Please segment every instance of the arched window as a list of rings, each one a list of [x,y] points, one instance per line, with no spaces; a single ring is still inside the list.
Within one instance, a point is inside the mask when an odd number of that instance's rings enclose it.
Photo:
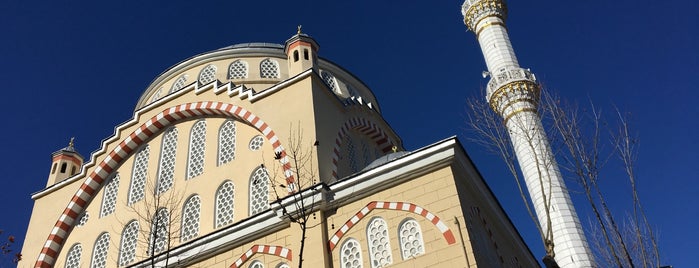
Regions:
[[[177,128],[173,127],[168,129],[163,136],[161,150],[160,155],[158,175],[158,185],[157,190],[159,194],[165,192],[173,186],[174,180],[174,173],[176,152],[178,132]]]
[[[299,59],[299,54],[298,50],[295,50],[293,53],[294,62],[297,62]]]
[[[278,268],[292,268],[286,263],[280,263],[275,267]]]
[[[54,163],[52,169],[51,174],[55,174],[57,166],[57,163]]]
[[[421,229],[419,223],[415,220],[410,218],[405,220],[399,227],[399,241],[403,260],[413,257],[421,255],[425,253],[424,243],[423,241]]]
[[[185,86],[186,81],[188,76],[185,74],[183,75],[182,75],[174,82],[169,91],[169,93],[172,93],[178,91]]]
[[[164,88],[160,88],[159,90],[154,93],[152,97],[150,102],[152,103],[153,102],[158,101],[156,100],[160,99],[163,89]]]
[[[212,82],[216,79],[216,73],[217,67],[214,65],[210,64],[204,68],[200,71],[198,80],[200,84],[200,85],[204,85],[208,84]]]
[[[270,178],[268,172],[262,167],[258,167],[252,172],[250,179],[249,206],[250,216],[251,216],[263,211],[269,208],[269,190]]]
[[[261,149],[264,143],[264,137],[261,135],[255,135],[257,136],[253,137],[249,143],[249,149],[253,151],[257,151]]]
[[[130,205],[143,199],[145,194],[144,189],[147,177],[147,171],[149,155],[149,147],[150,146],[146,145],[136,154],[132,171],[132,178],[130,187],[129,198],[129,205]]]
[[[150,237],[148,245],[149,245],[149,254],[156,254],[162,252],[167,249],[169,245],[170,228],[170,216],[169,211],[165,208],[159,208],[156,212],[151,219],[152,223],[151,224]]]
[[[187,174],[186,178],[189,179],[193,178],[203,173],[204,157],[205,148],[205,144],[206,122],[203,120],[198,120],[193,126],[191,130],[190,136],[189,151],[187,167]]]
[[[79,268],[81,263],[82,249],[82,248],[81,244],[77,243],[70,248],[70,249],[67,254],[65,266],[67,268]]]
[[[260,62],[260,74],[261,78],[278,78],[279,76],[279,65],[277,61],[269,59],[266,59]]]
[[[60,173],[65,173],[67,168],[67,163],[62,163],[60,171]]]
[[[304,53],[302,54],[304,54],[304,58],[305,60],[309,60],[309,53],[308,49],[304,49]]]
[[[105,187],[102,202],[100,217],[103,217],[113,213],[115,210],[119,185],[120,178],[118,173],[115,173],[110,179],[109,183]]]
[[[248,76],[248,65],[246,61],[238,60],[237,60],[230,64],[229,69],[229,79],[240,79],[247,78]]]
[[[264,264],[258,260],[256,260],[252,262],[251,263],[248,267],[251,268],[264,268]]]
[[[84,211],[86,212],[83,212],[78,221],[77,227],[80,227],[85,226],[89,219],[89,215],[88,211]]]
[[[339,92],[339,88],[336,81],[335,77],[330,73],[326,71],[321,71],[321,77],[329,88],[334,92]]]
[[[185,203],[183,210],[181,233],[180,238],[182,242],[187,241],[193,238],[198,236],[199,232],[200,223],[201,207],[201,200],[198,195],[194,195],[188,199]]]
[[[218,165],[222,165],[231,161],[235,158],[236,136],[236,128],[235,124],[233,120],[226,120],[222,125],[219,130],[218,155]]]
[[[361,250],[359,242],[353,238],[348,238],[343,244],[340,251],[340,260],[342,268],[359,268],[363,267],[363,263],[361,254]]]
[[[218,189],[216,195],[216,202],[215,207],[216,211],[215,218],[215,227],[217,228],[222,227],[229,224],[233,222],[234,218],[234,190],[235,190],[233,182],[229,181],[225,181]]]
[[[367,227],[367,237],[369,249],[369,254],[371,262],[371,267],[384,267],[391,264],[393,262],[391,253],[390,240],[388,235],[387,224],[381,217],[374,217],[369,223]]]
[[[106,267],[108,248],[109,250],[110,234],[105,232],[100,235],[96,241],[93,250],[92,258],[90,268],[102,268]]]
[[[122,232],[121,243],[119,251],[119,266],[125,266],[129,264],[134,261],[136,254],[137,241],[138,237],[139,230],[139,226],[138,222],[134,220],[127,224]]]

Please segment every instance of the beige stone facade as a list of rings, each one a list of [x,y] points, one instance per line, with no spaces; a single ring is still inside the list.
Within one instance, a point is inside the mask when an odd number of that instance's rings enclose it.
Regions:
[[[296,267],[299,263],[301,228],[288,218],[298,211],[301,199],[309,213],[302,264],[309,267],[534,267],[538,264],[456,139],[450,138],[411,152],[404,151],[399,137],[382,118],[377,101],[366,85],[339,66],[318,57],[318,45],[312,38],[300,33],[290,39],[285,46],[262,43],[236,45],[195,56],[172,67],[156,78],[138,101],[133,118],[121,125],[83,165],[79,173],[59,178],[50,172],[48,187],[34,194],[35,204],[22,251],[25,257],[19,267]],[[300,165],[295,160],[294,147],[310,157]],[[63,149],[54,158],[54,165],[72,155]]]

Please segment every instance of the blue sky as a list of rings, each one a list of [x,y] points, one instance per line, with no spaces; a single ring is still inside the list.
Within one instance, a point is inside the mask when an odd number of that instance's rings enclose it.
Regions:
[[[374,90],[386,118],[410,151],[453,135],[457,135],[538,258],[544,254],[532,223],[524,212],[514,184],[499,161],[476,145],[466,142],[465,99],[478,93],[488,80],[480,78],[485,65],[475,37],[463,26],[459,1],[358,1],[172,1],[106,2],[50,1],[45,2],[7,1],[0,3],[0,79],[3,83],[4,129],[0,135],[6,149],[0,161],[4,201],[0,208],[7,216],[0,219],[0,228],[18,237],[16,248],[20,248],[33,203],[29,195],[45,186],[52,152],[66,145],[70,137],[75,136],[77,149],[86,157],[112,134],[114,126],[131,118],[136,100],[152,80],[168,67],[192,55],[237,43],[252,42],[282,43],[295,32],[298,24],[320,44],[320,55],[350,70]],[[610,111],[613,104],[632,115],[632,125],[641,139],[638,169],[640,195],[659,234],[663,262],[677,267],[692,266],[699,234],[695,227],[699,221],[698,201],[699,151],[696,98],[699,81],[699,21],[697,1],[560,1],[544,0],[540,1],[510,1],[507,26],[521,66],[531,69],[547,88],[581,104],[590,101]],[[629,198],[612,175],[608,188],[616,210]],[[579,208],[581,220],[587,222],[587,209]],[[25,256],[29,265],[37,256]],[[609,167],[613,175],[619,167]]]

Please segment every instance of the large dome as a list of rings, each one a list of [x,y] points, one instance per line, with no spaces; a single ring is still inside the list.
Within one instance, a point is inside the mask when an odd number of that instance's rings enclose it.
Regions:
[[[231,83],[236,86],[243,86],[256,92],[260,92],[295,76],[289,72],[289,62],[284,45],[271,43],[243,43],[229,46],[197,55],[182,61],[169,68],[155,78],[146,89],[139,99],[135,111],[168,95],[190,86],[203,86],[217,81],[221,83]],[[349,72],[333,62],[322,58],[318,58],[317,65],[317,73],[334,93],[343,100],[360,102],[371,105],[376,111],[380,111],[375,96],[365,84]]]

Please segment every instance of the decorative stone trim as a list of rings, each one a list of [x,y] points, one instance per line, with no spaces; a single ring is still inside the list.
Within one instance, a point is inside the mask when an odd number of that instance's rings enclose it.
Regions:
[[[466,0],[462,6],[462,13],[464,16],[464,22],[470,31],[476,32],[477,26],[481,20],[487,17],[492,16],[499,17],[504,21],[507,15],[507,8],[503,0]]]
[[[247,251],[236,260],[229,268],[239,268],[248,260],[254,255],[258,253],[272,255],[281,257],[287,259],[288,261],[292,261],[292,251],[287,248],[278,246],[262,245],[254,245]]]
[[[524,101],[532,103],[535,107],[538,102],[540,94],[540,86],[535,82],[527,80],[523,80],[519,81],[515,81],[504,85],[500,87],[487,97],[491,108],[502,116],[505,108],[512,104],[508,102],[512,99],[521,99]]]
[[[439,217],[431,213],[425,209],[411,203],[401,202],[392,202],[372,201],[354,215],[332,236],[328,242],[329,248],[331,252],[337,245],[343,236],[354,226],[374,209],[383,209],[410,212],[421,216],[429,221],[438,228],[438,229],[443,235],[449,245],[456,243],[456,240],[453,233]]]
[[[221,102],[197,102],[178,105],[164,110],[144,123],[119,143],[94,169],[86,178],[61,215],[52,229],[36,262],[34,267],[53,267],[63,244],[70,233],[78,218],[95,196],[98,191],[103,187],[109,175],[129,157],[136,149],[161,131],[178,122],[201,116],[221,116],[232,117],[245,122],[254,127],[264,135],[272,144],[275,152],[281,156],[280,161],[282,165],[287,184],[288,192],[296,192],[295,179],[286,153],[274,131],[263,121],[255,115],[241,107]]]

